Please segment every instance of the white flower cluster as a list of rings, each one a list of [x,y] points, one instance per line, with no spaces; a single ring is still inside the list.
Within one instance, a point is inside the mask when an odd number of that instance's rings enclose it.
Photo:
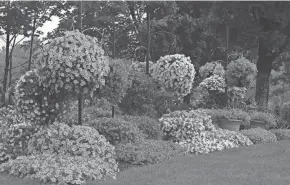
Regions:
[[[198,88],[205,91],[209,92],[224,93],[226,85],[225,80],[224,78],[217,75],[213,75],[205,79],[200,83]]]
[[[171,90],[175,92],[178,96],[182,96],[182,97],[190,93],[195,77],[195,73],[194,65],[192,65],[190,59],[184,55],[178,54],[174,54],[176,55],[167,55],[163,57],[160,58],[154,66],[152,75],[155,80],[169,90]]]
[[[37,59],[34,61],[36,68],[39,72],[39,82],[46,88],[54,89],[56,93],[62,90],[79,93],[81,88],[83,89],[82,93],[89,93],[97,89],[105,84],[105,77],[109,71],[109,63],[108,58],[104,55],[104,51],[96,38],[85,35],[77,31],[66,31],[64,37],[60,37],[52,40],[41,49],[36,52]]]
[[[40,130],[29,140],[27,149],[28,149],[27,155],[21,155],[0,165],[0,171],[5,171],[11,174],[40,179],[45,182],[50,182],[60,184],[85,184],[86,180],[91,179],[91,180],[100,179],[104,177],[109,177],[116,178],[116,173],[119,171],[118,166],[114,158],[115,156],[115,147],[108,143],[104,136],[100,135],[96,129],[85,126],[76,126],[70,127],[62,123],[56,122],[54,124]]]
[[[247,137],[243,135],[233,131],[224,130],[216,127],[212,124],[212,121],[209,115],[207,115],[204,111],[200,110],[193,110],[189,111],[176,111],[165,115],[159,119],[163,133],[167,138],[176,142],[187,149],[188,152],[197,154],[200,153],[207,153],[218,150],[222,150],[228,148],[232,148],[242,146],[247,146],[253,144]]]

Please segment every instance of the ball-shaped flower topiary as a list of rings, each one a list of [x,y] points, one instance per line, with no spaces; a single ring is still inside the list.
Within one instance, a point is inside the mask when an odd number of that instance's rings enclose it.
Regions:
[[[203,80],[199,85],[199,89],[203,90],[207,92],[224,93],[226,85],[225,80],[223,77],[217,75],[213,75]]]
[[[257,69],[255,64],[250,62],[249,60],[243,57],[231,62],[227,67],[226,74],[227,86],[246,87],[246,89],[255,78],[257,73]]]
[[[64,108],[63,100],[66,95],[60,93],[56,93],[50,90],[39,83],[39,75],[36,69],[32,71],[29,71],[19,79],[15,87],[15,97],[16,101],[15,103],[18,111],[27,119],[33,122],[42,123],[46,123],[56,117]]]
[[[191,88],[192,88],[196,72],[195,73],[194,65],[192,65],[190,59],[184,55],[178,54],[174,54],[176,55],[167,55],[163,57],[160,58],[154,66],[152,75],[154,79],[155,79],[162,85],[167,89],[172,91],[176,93],[176,95],[183,97],[191,92]]]
[[[200,67],[199,72],[202,78],[203,79],[207,78],[213,75],[217,75],[218,76],[223,77],[225,73],[224,67],[222,66],[220,62],[216,61],[207,63],[204,65]]]
[[[92,93],[105,84],[105,77],[110,71],[108,58],[104,55],[104,51],[96,38],[85,35],[77,31],[66,31],[64,37],[59,37],[52,40],[41,49],[36,52],[36,57],[35,64],[36,68],[39,72],[39,81],[45,88],[49,88],[57,92],[65,92],[78,94],[80,93],[85,94]]]

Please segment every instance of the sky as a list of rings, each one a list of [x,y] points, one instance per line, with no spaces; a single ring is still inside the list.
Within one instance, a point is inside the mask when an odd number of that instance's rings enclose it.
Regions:
[[[40,36],[40,38],[44,37],[48,34],[47,33],[52,31],[56,28],[58,27],[59,22],[59,18],[55,16],[52,16],[51,19],[51,21],[49,21],[45,22],[43,26],[37,30],[42,30],[40,31],[44,32],[43,35]],[[5,42],[1,39],[0,40],[0,47],[1,49],[4,45],[5,47]],[[16,42],[22,39],[24,37],[19,36],[19,37],[16,41]],[[29,38],[25,39],[26,40]]]

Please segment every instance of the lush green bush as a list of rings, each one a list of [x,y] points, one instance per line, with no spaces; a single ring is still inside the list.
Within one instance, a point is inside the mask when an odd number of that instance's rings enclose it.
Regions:
[[[287,127],[290,127],[290,102],[286,103],[282,106],[281,114],[283,115],[281,115],[283,119],[287,122]]]
[[[251,118],[248,113],[240,109],[217,109],[215,113],[215,119],[218,119],[223,118],[227,119],[242,120],[245,125],[249,125],[250,123]]]
[[[243,130],[242,129],[241,133],[246,136],[255,144],[260,143],[264,143],[273,142],[277,141],[277,137],[271,132],[261,128],[253,128],[255,129]]]
[[[111,103],[114,105],[118,104],[122,99],[125,95],[129,86],[131,85],[131,81],[129,79],[129,70],[128,68],[121,59],[110,59],[109,65],[110,69],[109,73],[108,74],[105,78],[105,86],[100,89],[96,94],[98,96],[106,99]]]
[[[125,115],[127,116],[123,116],[122,119],[129,121],[137,125],[137,126],[142,133],[145,134],[147,140],[148,139],[153,139],[157,140],[162,138],[162,135],[160,127],[158,120],[149,117],[143,116],[131,116]]]
[[[93,120],[87,123],[90,126],[96,129],[100,134],[104,135],[107,140],[114,146],[121,143],[123,144],[126,143],[134,143],[144,139],[145,135],[141,132],[135,124],[129,121],[126,121],[120,118],[116,117],[114,118],[102,118]]]
[[[115,178],[118,171],[118,167],[114,158],[115,156],[115,148],[106,141],[105,137],[101,135],[93,128],[85,126],[74,126],[70,127],[62,123],[55,122],[55,123],[47,128],[39,130],[28,142],[28,155],[24,156],[20,156],[13,160],[10,160],[5,163],[1,164],[0,169],[14,175],[27,176],[27,177],[38,178],[45,182],[51,182],[73,184],[84,184],[87,179],[100,179],[106,176]]]
[[[268,130],[270,131],[276,135],[278,141],[281,140],[290,140],[290,130],[286,129],[272,129]]]
[[[255,64],[250,62],[249,60],[243,57],[238,59],[237,60],[231,61],[227,67],[226,74],[225,74],[228,86],[245,87],[247,88],[253,80],[254,80],[257,73],[257,69]]]
[[[116,148],[117,159],[120,163],[139,164],[137,165],[148,164],[153,164],[166,160],[171,159],[169,158],[181,155],[184,155],[186,152],[185,148],[184,148],[177,144],[167,141],[148,140],[144,140],[136,143],[130,143],[117,145]]]
[[[204,79],[205,79],[213,75],[217,75],[221,77],[224,77],[225,73],[224,67],[222,66],[220,62],[216,61],[212,62],[209,62],[205,64],[206,65],[200,67],[199,72],[203,80]]]

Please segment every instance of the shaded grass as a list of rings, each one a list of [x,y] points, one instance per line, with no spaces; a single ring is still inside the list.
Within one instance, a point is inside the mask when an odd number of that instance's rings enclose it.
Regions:
[[[143,167],[135,167],[122,172],[118,175],[117,180],[113,180],[89,182],[88,185],[272,185],[276,184],[283,185],[290,185],[290,165],[289,161],[290,157],[290,142],[286,140],[272,143],[252,145],[252,146],[216,152],[210,154],[196,155],[192,155],[172,158],[171,160],[154,165]],[[0,175],[0,185],[40,185],[39,181],[34,181],[26,179],[20,179],[4,175]]]

